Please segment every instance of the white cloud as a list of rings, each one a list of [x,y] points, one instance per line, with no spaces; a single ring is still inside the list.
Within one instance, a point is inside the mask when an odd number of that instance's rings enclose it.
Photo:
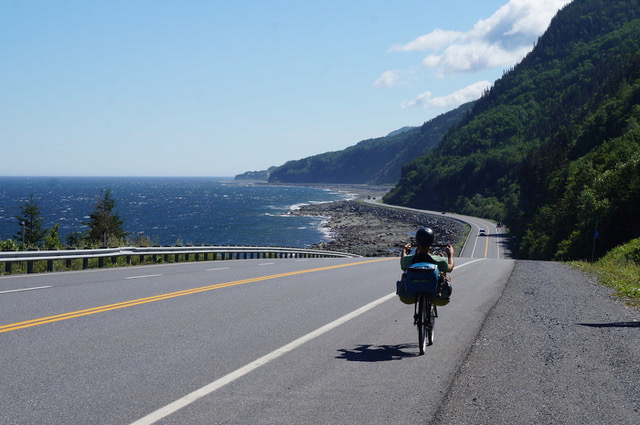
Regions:
[[[393,87],[397,83],[399,79],[399,74],[395,71],[387,71],[382,74],[380,78],[374,82],[374,87]]]
[[[441,78],[453,73],[471,73],[485,69],[489,69],[497,67],[509,67],[516,63],[521,59],[531,50],[532,46],[519,46],[509,49],[499,44],[493,44],[480,40],[476,40],[469,43],[463,44],[455,44],[448,47],[445,51],[440,54],[433,54],[429,55],[423,60],[422,65],[428,68],[433,68],[436,72],[436,76]]]
[[[416,99],[402,103],[402,107],[410,107],[421,106],[425,108],[435,108],[439,109],[456,107],[464,103],[480,98],[484,91],[488,89],[492,84],[488,81],[479,81],[462,89],[458,90],[451,94],[445,96],[433,97],[432,93],[428,91],[419,95]]]
[[[571,0],[511,0],[487,19],[479,20],[468,32],[460,32],[441,29],[436,29],[405,44],[393,45],[390,50],[395,52],[432,51],[421,63],[425,67],[434,70],[435,74],[440,77],[455,73],[469,73],[491,68],[512,66],[520,60],[533,48],[533,44],[546,29],[551,19],[561,7],[567,4]]]
[[[419,37],[413,41],[403,45],[398,44],[391,47],[388,51],[400,51],[407,52],[414,51],[437,50],[456,41],[465,37],[465,33],[454,31],[449,31],[440,29],[436,29],[428,34]]]
[[[436,29],[405,44],[396,44],[390,48],[388,52],[428,52],[420,63],[421,75],[427,70],[435,77],[442,79],[459,74],[473,74],[481,71],[499,68],[504,69],[513,66],[525,57],[532,49],[538,37],[542,35],[559,9],[567,4],[572,0],[510,0],[488,18],[479,20],[472,28],[464,32],[441,29]],[[450,108],[472,100],[478,99],[491,84],[487,81],[480,81],[447,95],[434,97],[432,91],[426,91],[412,100],[403,102],[401,107]],[[417,68],[413,68],[410,73],[399,70],[386,72],[373,84],[377,87],[390,87],[403,84],[406,77],[410,75],[414,83],[417,74]]]

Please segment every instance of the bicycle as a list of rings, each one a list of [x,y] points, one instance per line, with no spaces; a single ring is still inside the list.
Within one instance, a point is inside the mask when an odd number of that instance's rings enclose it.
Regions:
[[[418,291],[416,294],[416,301],[414,305],[414,324],[417,328],[418,332],[419,355],[424,355],[427,346],[433,345],[434,337],[435,322],[438,315],[436,305],[432,303],[431,297],[435,296],[435,291]],[[446,274],[438,278],[438,282],[442,278],[446,279]],[[434,245],[434,247],[444,247],[447,245]],[[437,290],[437,283],[435,289],[432,285],[430,289]]]
[[[432,294],[424,292],[419,292],[414,307],[414,325],[416,325],[418,330],[418,336],[419,354],[424,355],[426,347],[433,344],[434,338],[435,319],[438,317],[436,305],[432,304],[431,299]]]

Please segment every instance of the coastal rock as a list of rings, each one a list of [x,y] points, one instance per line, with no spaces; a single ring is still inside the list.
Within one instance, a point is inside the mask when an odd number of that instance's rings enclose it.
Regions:
[[[465,235],[465,226],[457,220],[442,216],[392,208],[387,206],[356,201],[339,201],[328,203],[307,205],[290,213],[296,215],[328,217],[325,225],[329,230],[331,241],[317,244],[312,248],[351,253],[368,257],[391,256],[400,255],[402,248],[410,239],[419,227],[430,227],[436,232],[436,244],[451,244],[455,246]]]

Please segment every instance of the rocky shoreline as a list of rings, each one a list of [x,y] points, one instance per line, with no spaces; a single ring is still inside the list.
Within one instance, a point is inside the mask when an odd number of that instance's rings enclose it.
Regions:
[[[401,249],[410,239],[419,227],[431,227],[436,233],[436,244],[446,244],[459,245],[465,234],[465,226],[459,221],[442,216],[403,210],[391,208],[383,205],[366,202],[361,200],[342,201],[304,206],[290,213],[294,215],[314,216],[327,217],[325,225],[331,236],[331,241],[317,244],[312,248],[342,252],[347,252],[367,257],[395,256],[400,255]],[[383,194],[371,192],[365,197],[370,199],[377,198]]]

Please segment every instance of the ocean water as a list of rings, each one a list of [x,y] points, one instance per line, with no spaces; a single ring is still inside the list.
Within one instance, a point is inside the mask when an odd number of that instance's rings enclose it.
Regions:
[[[88,229],[85,225],[103,191],[108,188],[116,202],[115,212],[124,220],[124,229],[133,236],[142,235],[150,238],[157,245],[191,244],[198,245],[250,245],[303,247],[329,239],[322,227],[322,218],[292,216],[287,213],[304,204],[327,202],[349,198],[350,194],[310,187],[253,185],[220,178],[100,177],[0,177],[0,239],[13,238],[20,228],[15,216],[20,215],[20,207],[32,194],[40,209],[44,228],[49,228],[58,222],[63,240],[70,233]]]

